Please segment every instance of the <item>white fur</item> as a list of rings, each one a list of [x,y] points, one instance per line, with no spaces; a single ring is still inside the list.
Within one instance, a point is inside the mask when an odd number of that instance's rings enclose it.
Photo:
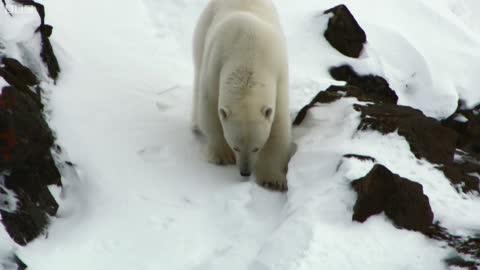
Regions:
[[[274,189],[286,190],[287,186],[286,171],[291,152],[291,123],[289,114],[288,79],[288,68],[286,44],[279,22],[278,16],[271,0],[212,0],[201,15],[194,33],[193,52],[195,69],[193,115],[193,129],[206,135],[209,161],[218,164],[237,164],[241,174],[248,174],[255,170],[258,184]]]

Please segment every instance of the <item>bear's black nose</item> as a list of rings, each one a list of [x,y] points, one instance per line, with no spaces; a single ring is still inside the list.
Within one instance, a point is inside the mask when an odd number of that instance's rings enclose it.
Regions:
[[[251,172],[240,172],[240,175],[244,177],[249,177],[251,174]]]

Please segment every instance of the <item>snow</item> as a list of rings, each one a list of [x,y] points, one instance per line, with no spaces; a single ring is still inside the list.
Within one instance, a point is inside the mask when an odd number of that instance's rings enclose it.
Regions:
[[[463,115],[459,114],[460,115],[455,116],[454,120],[458,122],[459,122],[463,123],[468,122],[468,118]]]
[[[0,55],[4,54],[17,59],[21,59],[22,55],[22,51],[18,46],[22,43],[29,43],[29,47],[35,47],[32,42],[28,42],[32,39],[34,32],[40,23],[40,19],[33,7],[22,7],[10,0],[6,0],[6,6],[14,16],[11,16],[5,11],[2,3],[0,7],[0,45],[1,51]]]
[[[474,16],[476,11],[480,9],[480,2],[473,0],[449,0],[449,6],[448,6],[452,13],[456,15],[460,21],[464,23],[469,30],[474,32],[477,36],[480,35],[480,19],[478,16]]]
[[[0,31],[2,38],[6,41],[15,40],[16,42],[25,40],[30,38],[32,34],[36,29],[40,23],[40,19],[36,12],[34,7],[28,6],[23,6],[16,4],[11,0],[6,0],[6,6],[13,16],[9,16],[7,12],[4,10],[3,3],[0,18]]]
[[[41,80],[49,82],[50,80],[47,75],[47,71],[40,57],[41,47],[41,39],[40,34],[35,32],[40,24],[40,18],[34,7],[28,6],[22,6],[12,0],[6,0],[6,6],[12,15],[11,17],[4,9],[3,4],[0,4],[0,57],[6,56],[11,58],[15,58],[24,65],[29,67]]]
[[[1,89],[2,89],[7,86],[9,86],[8,81],[7,83],[3,77],[0,77],[0,92],[1,94]]]
[[[11,270],[15,269],[11,266],[11,262],[8,261],[7,258],[10,258],[13,253],[13,250],[15,250],[15,245],[12,239],[11,240],[6,231],[0,228],[0,269],[5,270]],[[4,179],[4,175],[0,175],[0,210],[11,213],[15,211],[17,206],[17,200],[13,192],[5,187]],[[0,79],[0,88],[2,87],[1,77]]]
[[[207,0],[115,0],[70,2],[62,0],[45,1],[48,23],[55,27],[52,39],[64,73],[56,86],[50,86],[47,103],[50,123],[65,154],[59,158],[73,161],[76,170],[62,168],[64,188],[51,188],[60,205],[58,217],[54,218],[47,237],[41,237],[24,248],[18,248],[17,254],[32,270],[95,269],[249,270],[372,269],[446,269],[443,260],[453,254],[452,250],[417,233],[396,229],[384,215],[378,215],[361,224],[350,221],[356,196],[350,185],[351,181],[366,174],[375,165],[371,162],[341,158],[348,153],[371,155],[394,172],[422,184],[438,221],[454,233],[468,234],[480,228],[480,221],[473,213],[480,213],[480,199],[472,194],[459,194],[432,164],[415,158],[404,138],[395,133],[385,136],[375,132],[356,132],[360,118],[351,106],[356,100],[349,98],[314,108],[300,127],[293,130],[299,150],[291,162],[288,176],[290,191],[284,195],[259,188],[252,180],[244,182],[233,167],[220,167],[209,164],[203,159],[202,144],[189,130],[192,86],[191,37],[195,21]],[[475,86],[476,73],[480,70],[480,34],[476,28],[475,17],[467,14],[477,5],[475,1],[440,0],[427,2],[418,0],[344,1],[366,31],[369,43],[361,59],[350,59],[335,51],[321,35],[329,18],[321,12],[341,1],[276,0],[288,42],[291,77],[291,110],[293,115],[319,91],[335,83],[328,74],[328,67],[348,63],[361,73],[374,73],[385,77],[399,96],[399,103],[419,108],[428,115],[440,118],[449,116],[456,109],[458,96],[465,99],[470,106],[480,102],[480,93]],[[0,14],[0,32],[3,38],[23,40],[18,31],[3,35],[9,28],[4,23],[13,24],[8,17]],[[17,249],[0,229],[0,256],[4,245],[7,252]],[[33,20],[18,24],[31,27]]]
[[[17,200],[13,191],[9,190],[5,188],[4,184],[0,184],[0,191],[2,191],[2,193],[0,193],[0,210],[3,211],[13,213],[17,210]]]

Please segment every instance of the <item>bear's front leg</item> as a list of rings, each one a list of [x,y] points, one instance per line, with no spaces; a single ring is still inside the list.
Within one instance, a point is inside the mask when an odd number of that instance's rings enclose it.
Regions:
[[[210,138],[209,137],[209,142],[207,148],[207,158],[210,163],[213,163],[219,165],[224,165],[235,164],[235,156],[233,152],[228,145],[223,137],[219,138],[210,140]]]
[[[207,160],[211,163],[222,165],[235,164],[235,156],[233,152],[227,143],[224,137],[223,131],[217,110],[216,111],[217,106],[215,102],[211,102],[204,96],[200,104],[200,121],[201,129],[205,136],[207,140]]]
[[[279,134],[278,137],[271,137],[260,153],[256,165],[256,180],[259,185],[271,190],[280,191],[284,192],[288,190],[287,179],[286,175],[288,163],[290,158],[291,146],[290,136]]]
[[[256,180],[259,185],[265,188],[275,191],[279,191],[284,192],[288,190],[288,187],[286,175],[286,171],[281,170],[277,168],[275,164],[270,163],[266,162],[260,162],[263,163],[257,167],[256,172]]]

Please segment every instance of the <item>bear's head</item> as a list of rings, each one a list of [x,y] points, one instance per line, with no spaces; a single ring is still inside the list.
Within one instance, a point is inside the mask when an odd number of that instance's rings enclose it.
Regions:
[[[224,136],[228,144],[235,154],[237,164],[239,171],[242,176],[250,176],[254,169],[258,155],[261,151],[269,138],[274,116],[274,111],[273,106],[265,105],[249,106],[245,107],[239,106],[228,108],[222,105],[218,110],[221,123],[223,128]]]

